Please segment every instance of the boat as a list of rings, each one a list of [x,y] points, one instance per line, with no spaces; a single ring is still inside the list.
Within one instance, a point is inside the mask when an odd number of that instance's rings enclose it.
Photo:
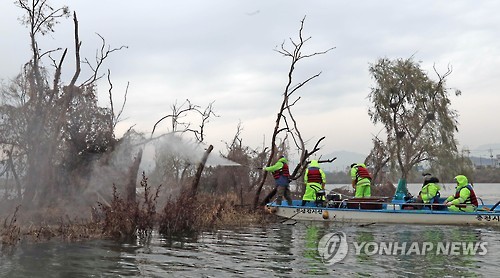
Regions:
[[[440,199],[440,203],[428,205],[408,203],[403,200],[390,199],[385,197],[355,198],[343,198],[339,196],[331,198],[329,193],[325,201],[308,202],[304,207],[301,200],[294,200],[290,206],[285,200],[280,206],[274,202],[266,204],[266,208],[269,212],[286,219],[313,221],[347,222],[369,224],[379,223],[390,224],[412,224],[435,225],[477,225],[500,226],[500,207],[497,211],[496,209],[500,202],[494,205],[480,204],[475,212],[456,212],[448,211],[446,206],[443,203],[444,199]]]

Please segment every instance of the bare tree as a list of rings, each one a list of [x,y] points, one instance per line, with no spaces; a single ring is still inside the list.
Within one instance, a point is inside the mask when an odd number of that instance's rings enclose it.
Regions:
[[[195,168],[195,161],[189,155],[179,152],[177,148],[173,148],[174,145],[178,146],[182,144],[186,134],[191,134],[195,139],[195,145],[202,145],[205,137],[205,127],[213,117],[218,117],[213,108],[214,102],[209,103],[204,110],[200,106],[192,103],[188,98],[185,102],[180,105],[176,103],[171,106],[171,113],[160,118],[154,125],[150,136],[150,140],[155,140],[164,139],[169,141],[170,145],[163,145],[159,142],[156,149],[156,159],[155,157],[156,166],[152,173],[153,179],[157,179],[161,183],[166,183],[168,187],[177,187],[184,183],[187,179],[196,176],[198,173]],[[159,125],[168,119],[170,120],[166,133],[153,137]],[[195,119],[199,116],[198,126],[194,127],[193,117]]]
[[[325,54],[334,48],[318,52],[314,52],[310,54],[303,54],[303,47],[312,37],[303,38],[303,32],[305,17],[301,20],[301,22],[297,40],[290,38],[290,42],[293,48],[289,51],[285,46],[285,42],[281,43],[281,48],[274,50],[291,60],[290,67],[288,73],[288,79],[284,89],[282,102],[276,118],[276,122],[271,140],[271,145],[270,154],[266,165],[270,165],[273,160],[277,152],[279,152],[277,143],[279,134],[283,132],[290,136],[300,154],[299,163],[291,175],[291,179],[296,179],[302,175],[304,170],[307,165],[306,161],[309,157],[320,149],[319,146],[324,137],[319,139],[311,151],[307,150],[305,141],[299,129],[291,109],[300,99],[300,97],[293,100],[291,98],[297,91],[309,82],[320,76],[320,72],[309,77],[295,85],[293,85],[294,80],[293,75],[298,62],[306,58],[310,58],[318,55]],[[264,175],[261,182],[257,188],[254,199],[254,208],[258,205],[261,192],[263,186],[267,175]]]
[[[241,123],[239,123],[235,134],[230,143],[226,143],[226,153],[220,153],[221,156],[225,158],[240,164],[238,167],[218,167],[216,172],[217,180],[215,192],[220,192],[220,193],[233,191],[238,194],[240,201],[240,205],[252,205],[252,201],[245,198],[250,192],[252,192],[259,183],[264,173],[261,168],[266,162],[268,154],[268,149],[264,147],[262,150],[250,148],[249,146],[244,145],[241,136],[243,128]]]
[[[168,133],[181,133],[191,132],[195,136],[196,140],[200,143],[204,141],[204,130],[205,126],[209,121],[213,117],[220,117],[213,111],[213,106],[214,102],[209,103],[203,111],[200,106],[192,103],[187,99],[183,104],[179,105],[176,103],[172,105],[172,113],[162,117],[154,125],[151,133],[151,137],[152,137],[158,125],[163,121],[169,118],[171,119],[170,126]],[[193,113],[201,117],[200,123],[198,127],[199,129],[192,128],[192,122],[185,122],[181,120]]]
[[[15,171],[23,174],[24,188],[23,202],[27,205],[34,203],[48,203],[52,200],[75,190],[74,184],[68,174],[85,173],[80,170],[93,160],[95,155],[104,153],[110,150],[116,142],[114,135],[114,127],[118,118],[112,114],[113,108],[102,108],[97,105],[96,81],[100,78],[99,69],[109,54],[124,47],[103,50],[97,61],[99,66],[91,67],[92,77],[80,85],[76,84],[81,72],[81,63],[80,52],[81,42],[78,35],[78,22],[76,13],[73,13],[74,31],[75,70],[68,85],[63,85],[61,74],[68,50],[59,48],[43,52],[39,42],[39,37],[52,33],[59,19],[71,16],[67,6],[56,9],[49,6],[46,0],[19,0],[14,3],[26,13],[21,22],[28,27],[31,50],[31,60],[25,64],[22,72],[11,83],[8,87],[3,87],[0,111],[2,118],[0,142],[4,150],[11,150],[10,154],[14,165],[22,171]],[[43,61],[49,61],[52,68],[44,66]],[[58,59],[52,57],[61,53]],[[13,165],[12,172],[16,170]],[[103,49],[105,44],[103,39]]]

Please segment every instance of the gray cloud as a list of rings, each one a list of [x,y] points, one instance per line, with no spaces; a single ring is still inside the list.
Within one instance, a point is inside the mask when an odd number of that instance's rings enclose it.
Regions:
[[[405,58],[413,55],[432,76],[434,63],[441,72],[450,64],[454,71],[447,82],[449,87],[461,89],[464,96],[452,99],[454,108],[459,110],[461,123],[458,138],[461,144],[471,147],[500,141],[500,129],[491,129],[488,111],[495,111],[500,101],[500,95],[497,91],[500,59],[500,18],[496,14],[500,7],[500,1],[402,1],[396,0],[374,1],[243,1],[129,1],[107,0],[97,4],[82,0],[69,6],[78,13],[83,55],[91,59],[100,45],[100,39],[95,33],[101,34],[112,47],[127,45],[128,49],[115,53],[105,66],[111,69],[117,102],[123,94],[126,83],[130,82],[126,119],[121,125],[124,130],[134,124],[148,133],[160,117],[167,114],[172,104],[187,98],[203,106],[215,100],[215,110],[222,117],[212,120],[207,131],[212,144],[232,138],[239,120],[244,124],[247,144],[261,145],[263,137],[270,136],[285,84],[290,62],[272,49],[297,36],[300,20],[306,15],[304,34],[312,38],[303,51],[310,53],[336,47],[330,53],[304,60],[298,65],[295,83],[319,72],[323,73],[298,93],[302,98],[295,110],[300,121],[314,121],[300,124],[311,137],[327,136],[325,143],[325,153],[337,150],[349,150],[367,153],[370,148],[372,134],[378,133],[380,128],[371,124],[366,113],[369,104],[366,98],[372,85],[367,66],[382,57]],[[0,18],[0,30],[7,39],[0,44],[0,51],[3,55],[0,67],[0,78],[12,78],[29,57],[27,30],[15,19],[21,15],[21,10],[8,1],[3,1],[0,6],[5,15]],[[72,48],[72,20],[64,20],[56,29],[56,33],[43,39],[42,48],[58,46]],[[365,129],[360,131],[348,122],[355,117]],[[105,103],[107,89],[104,81],[100,90]],[[70,77],[72,66],[69,59],[65,67]],[[50,1],[56,7],[64,1]],[[320,126],[323,134],[319,134],[316,126]]]

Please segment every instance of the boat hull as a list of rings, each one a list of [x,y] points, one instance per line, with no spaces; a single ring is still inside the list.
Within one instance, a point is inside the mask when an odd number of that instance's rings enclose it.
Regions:
[[[289,219],[311,221],[351,222],[354,223],[376,223],[399,224],[445,225],[481,225],[500,226],[500,211],[457,212],[429,210],[402,210],[396,209],[400,205],[388,205],[381,209],[374,210],[364,209],[334,208],[306,206],[292,206],[278,205],[274,204],[267,204],[267,209],[272,213],[284,218]]]

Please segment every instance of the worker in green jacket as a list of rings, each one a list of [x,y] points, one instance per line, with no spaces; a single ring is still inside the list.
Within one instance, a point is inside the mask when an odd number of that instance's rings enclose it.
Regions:
[[[455,194],[450,196],[446,200],[445,205],[447,206],[449,211],[455,211],[472,212],[476,210],[478,205],[477,198],[471,184],[469,184],[467,177],[463,175],[459,175],[454,178],[457,184]]]
[[[439,179],[435,177],[429,177],[431,178],[425,180],[418,197],[416,202],[421,203],[427,204],[432,203],[437,203],[440,196],[439,191],[441,188],[438,183],[439,183]]]
[[[352,182],[352,186],[355,190],[355,198],[370,197],[371,195],[371,190],[370,186],[371,182],[371,176],[367,169],[365,164],[361,163],[358,164],[354,162],[351,166],[350,174]]]
[[[262,168],[266,171],[271,173],[274,177],[277,190],[277,195],[276,204],[281,205],[283,197],[286,199],[289,206],[293,205],[290,190],[290,175],[289,170],[288,161],[285,156],[281,156],[275,164],[267,167]]]
[[[412,207],[416,209],[421,209],[425,207],[430,204],[437,204],[434,206],[430,206],[431,209],[436,210],[442,210],[446,208],[442,205],[438,205],[440,196],[439,190],[442,188],[438,185],[439,179],[430,175],[432,174],[424,174],[424,181],[420,191],[414,201],[410,201]]]
[[[306,189],[302,199],[302,205],[304,206],[307,202],[312,201],[317,201],[317,192],[323,190],[324,190],[326,182],[326,176],[325,172],[321,169],[317,160],[311,160],[309,165],[304,174],[304,182],[306,186]],[[324,194],[321,200],[325,200]]]

